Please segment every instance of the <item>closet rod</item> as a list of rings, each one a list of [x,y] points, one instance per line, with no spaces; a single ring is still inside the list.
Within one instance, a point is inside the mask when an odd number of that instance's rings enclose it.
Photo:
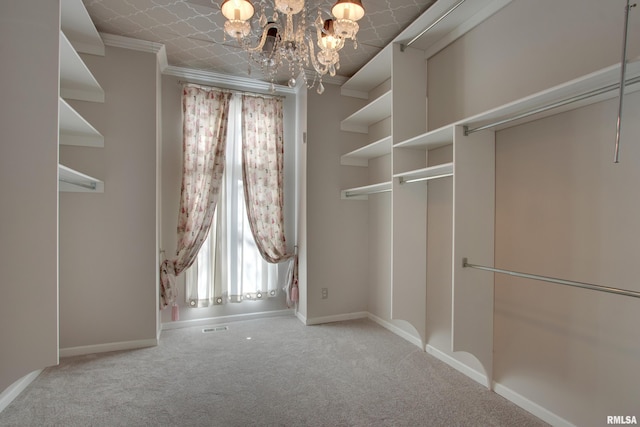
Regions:
[[[621,130],[621,121],[623,109],[624,85],[626,78],[627,48],[629,13],[631,7],[635,7],[637,4],[630,5],[630,0],[626,0],[625,17],[623,37],[623,43],[621,65],[618,112],[616,126],[616,134],[614,154],[614,163],[619,163],[619,150]]]
[[[463,126],[465,136],[475,132],[484,130],[524,118],[562,106],[603,94],[619,88],[621,83],[615,83],[606,86],[555,102],[520,114],[488,124],[474,128],[469,128],[467,125]],[[640,82],[640,76],[625,81],[625,87]]]
[[[382,189],[378,190],[366,191],[358,192],[346,191],[344,195],[346,197],[354,197],[367,195],[387,192],[391,192],[393,190],[389,189]]]
[[[400,175],[399,180],[399,184],[404,184],[418,182],[441,178],[446,177],[453,176],[453,173],[446,173],[444,174],[436,175],[418,178],[412,178],[406,179]]]
[[[404,52],[407,47],[408,47],[416,41],[435,26],[441,21],[445,18],[463,3],[467,0],[460,0],[440,17],[425,29],[412,39],[406,44],[401,44],[400,46],[401,52]]]
[[[65,183],[85,188],[92,190],[96,190],[97,186],[96,182],[92,182],[89,184],[67,180],[59,177],[59,181]]]
[[[472,268],[519,277],[542,281],[593,290],[638,298],[640,298],[640,292],[633,291],[586,283],[561,279],[545,276],[517,272],[472,264],[467,262],[467,258],[463,258],[462,265],[465,268]]]

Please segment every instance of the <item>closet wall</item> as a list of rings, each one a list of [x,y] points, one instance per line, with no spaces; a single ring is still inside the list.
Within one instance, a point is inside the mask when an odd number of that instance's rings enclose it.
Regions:
[[[639,152],[635,143],[640,131],[633,119],[640,112],[637,92],[626,97],[621,164],[612,164],[617,102],[612,100],[496,132],[496,174],[495,263],[497,267],[639,291],[631,258],[638,253],[640,230],[637,219],[640,212],[634,183],[638,181]],[[539,414],[547,413],[554,422],[588,426],[606,424],[606,415],[638,415],[640,336],[632,325],[639,323],[638,300],[556,285],[495,275],[493,375],[496,391]],[[481,25],[428,60],[429,130],[620,62],[624,2],[601,2],[595,1],[537,2],[515,1]],[[433,280],[446,281],[452,261],[434,248],[446,248],[448,221],[438,222],[434,215],[446,218],[447,199],[452,197],[438,187],[446,183],[429,184],[427,314],[431,340],[436,346],[447,345],[446,314],[436,301],[447,299]],[[640,55],[640,14],[631,10],[629,58]]]
[[[156,237],[156,203],[157,107],[160,95],[157,91],[157,54],[107,46],[105,56],[83,55],[83,59],[105,91],[105,103],[69,101],[71,105],[101,132],[105,139],[104,148],[60,146],[60,161],[99,178],[105,183],[104,193],[60,193],[60,348],[72,355],[76,347],[88,348],[122,342],[155,343],[156,335],[158,248]]]
[[[58,2],[12,1],[0,3],[0,53],[3,58],[0,107],[0,198],[2,205],[0,212],[0,268],[2,269],[0,311],[0,392],[28,373],[58,363],[58,263],[57,259],[58,195],[57,169],[58,159],[58,49],[60,25],[60,6]]]

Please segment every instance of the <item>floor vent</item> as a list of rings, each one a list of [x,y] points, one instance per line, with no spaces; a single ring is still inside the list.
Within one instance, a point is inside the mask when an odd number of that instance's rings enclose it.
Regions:
[[[208,327],[203,329],[202,332],[204,333],[208,333],[215,332],[224,331],[228,330],[228,326],[218,326],[214,327]]]

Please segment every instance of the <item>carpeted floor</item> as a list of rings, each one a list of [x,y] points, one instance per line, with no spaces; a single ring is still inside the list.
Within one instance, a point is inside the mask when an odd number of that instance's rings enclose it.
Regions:
[[[159,347],[62,359],[59,366],[47,369],[0,414],[0,426],[328,426],[541,426],[545,423],[370,320],[359,320],[304,327],[294,316],[228,323],[228,330],[206,333],[199,327],[163,331]]]

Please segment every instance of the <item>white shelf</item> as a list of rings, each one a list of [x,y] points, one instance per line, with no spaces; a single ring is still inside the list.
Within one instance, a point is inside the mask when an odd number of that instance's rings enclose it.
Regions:
[[[104,137],[88,122],[70,106],[70,105],[60,97],[59,102],[59,143],[62,145],[68,145],[94,147],[104,147]]]
[[[402,173],[394,174],[393,177],[399,179],[400,184],[408,183],[416,181],[428,181],[428,180],[446,177],[453,176],[453,162],[447,163]]]
[[[392,188],[392,181],[387,181],[389,182],[384,182],[365,186],[347,189],[341,191],[341,199],[358,200],[367,200],[369,194],[375,194],[385,192],[390,192]]]
[[[460,121],[456,124],[464,125],[471,129],[521,115],[526,112],[538,110],[543,107],[585,94],[589,93],[598,89],[610,87],[609,91],[604,89],[600,94],[554,108],[516,120],[490,127],[494,130],[499,130],[536,120],[616,97],[619,95],[620,70],[620,63],[595,72],[496,108]],[[640,60],[636,59],[627,63],[626,81],[640,77]],[[640,90],[640,81],[625,87],[625,94]]]
[[[63,165],[58,164],[58,169],[59,191],[62,192],[81,192],[104,193],[104,184],[102,181],[74,170]]]
[[[369,159],[371,159],[391,153],[392,146],[391,142],[392,140],[390,135],[358,149],[345,154],[341,156],[341,165],[367,167]]]
[[[401,142],[394,145],[394,147],[403,148],[421,148],[432,149],[453,144],[453,125],[448,125],[438,129],[424,133],[415,137]]]
[[[76,51],[78,52],[103,56],[105,55],[105,46],[88,13],[84,5],[81,0],[61,0],[61,29],[69,40]]]
[[[60,32],[60,96],[64,98],[86,101],[97,102],[104,102],[105,96],[102,88],[82,60],[64,33]]]
[[[383,119],[391,116],[392,99],[392,95],[391,91],[388,91],[348,117],[340,122],[340,130],[361,133],[368,133],[369,126]]]
[[[363,67],[357,72],[346,82],[341,87],[341,94],[345,96],[357,97],[359,98],[368,99],[368,94],[371,90],[390,78],[391,74],[392,54],[392,45],[389,44],[375,56]]]

